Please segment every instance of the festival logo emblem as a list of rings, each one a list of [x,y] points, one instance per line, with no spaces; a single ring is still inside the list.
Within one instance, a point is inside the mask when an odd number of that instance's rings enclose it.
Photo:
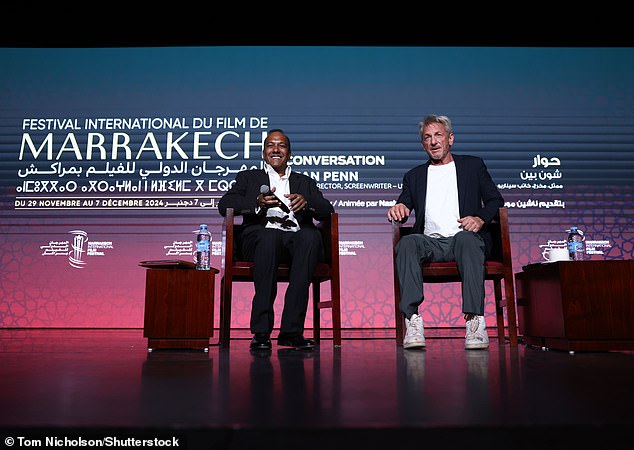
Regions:
[[[68,233],[74,236],[72,244],[71,249],[68,254],[68,258],[70,266],[77,268],[83,268],[86,263],[83,259],[85,252],[85,245],[87,241],[87,233],[82,230],[73,230]]]

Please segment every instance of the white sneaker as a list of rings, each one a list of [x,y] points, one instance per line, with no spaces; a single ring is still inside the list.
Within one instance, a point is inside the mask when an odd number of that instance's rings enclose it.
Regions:
[[[424,328],[423,321],[421,316],[417,314],[413,314],[410,319],[405,318],[406,330],[406,334],[404,338],[403,345],[404,349],[419,348],[424,348],[426,344],[425,345]]]
[[[466,330],[465,349],[486,349],[489,345],[489,338],[486,330],[486,326],[484,316],[480,316],[471,314],[465,314],[466,326]]]

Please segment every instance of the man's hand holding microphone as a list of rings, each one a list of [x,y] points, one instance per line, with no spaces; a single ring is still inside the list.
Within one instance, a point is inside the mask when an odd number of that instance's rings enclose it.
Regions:
[[[271,188],[267,185],[261,185],[260,190],[260,194],[257,200],[259,207],[266,208],[278,207],[287,214],[292,211],[297,212],[308,208],[308,203],[302,194],[289,194],[285,195],[290,201],[290,209],[275,193],[275,187]]]

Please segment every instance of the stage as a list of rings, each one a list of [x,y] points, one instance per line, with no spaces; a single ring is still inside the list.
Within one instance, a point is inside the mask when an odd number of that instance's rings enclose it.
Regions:
[[[235,330],[229,350],[211,344],[208,351],[180,350],[155,350],[149,353],[142,329],[1,329],[0,334],[0,430],[5,448],[41,447],[138,446],[163,446],[192,449],[399,449],[407,448],[478,449],[562,449],[631,448],[630,432],[634,423],[634,352],[570,352],[520,345],[516,348],[499,344],[490,328],[491,344],[488,351],[464,351],[462,330],[427,330],[427,350],[410,352],[394,345],[393,330],[344,330],[342,347],[335,349],[327,338],[316,351],[307,352],[278,347],[274,339],[271,354],[252,354],[248,347],[250,335]]]

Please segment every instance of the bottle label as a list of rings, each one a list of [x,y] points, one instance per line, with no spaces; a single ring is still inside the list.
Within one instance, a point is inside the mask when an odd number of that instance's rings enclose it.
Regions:
[[[197,251],[202,252],[204,252],[209,251],[210,247],[210,241],[208,240],[202,240],[197,242]]]
[[[583,260],[584,258],[584,250],[583,243],[580,241],[574,241],[569,243],[569,252],[572,260]]]

